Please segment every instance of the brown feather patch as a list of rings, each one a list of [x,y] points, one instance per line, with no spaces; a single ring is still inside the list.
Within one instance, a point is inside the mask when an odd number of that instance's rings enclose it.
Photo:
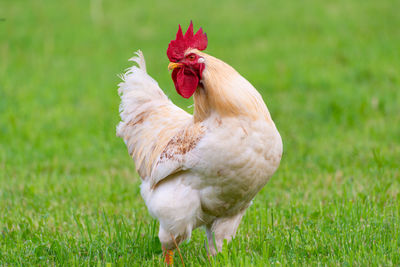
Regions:
[[[195,123],[188,126],[179,131],[168,143],[164,150],[160,156],[160,162],[168,160],[179,159],[183,155],[194,149],[203,136],[205,132],[205,127],[199,123]]]
[[[149,112],[143,111],[145,112],[142,112],[136,116],[134,120],[129,121],[127,124],[127,126],[135,126],[135,125],[143,123],[147,117],[148,117],[150,112]]]

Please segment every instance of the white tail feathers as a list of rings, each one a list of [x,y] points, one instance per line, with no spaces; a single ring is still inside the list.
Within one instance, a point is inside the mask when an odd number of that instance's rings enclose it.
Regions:
[[[157,82],[147,74],[145,60],[141,51],[137,51],[135,57],[129,59],[139,65],[130,67],[121,77],[122,81],[119,85],[119,94],[121,99],[120,110],[121,121],[118,125],[116,131],[117,136],[122,137],[128,149],[129,154],[133,157],[138,171],[142,178],[149,176],[154,164],[169,141],[174,135],[192,116],[173,104],[167,97],[159,87]]]
[[[145,60],[141,51],[140,50],[136,52],[136,56],[129,60],[138,63],[138,66],[133,66],[127,69],[125,73],[120,76],[123,81],[119,84],[119,88],[118,92],[121,98],[120,110],[119,109],[122,122],[129,122],[142,112],[150,108],[154,108],[161,103],[164,103],[169,101],[167,97],[160,88],[157,82],[147,74]],[[119,129],[121,125],[117,129],[117,135],[120,135]]]
[[[141,50],[137,50],[139,51],[135,52],[136,56],[133,57],[128,60],[131,61],[135,62],[140,66],[138,67],[144,71],[144,72],[148,72],[146,70],[146,65],[145,60],[143,54]]]
[[[157,82],[146,73],[146,65],[144,57],[140,50],[135,53],[137,55],[129,60],[135,62],[139,65],[135,65],[127,69],[127,70],[124,74],[120,75],[122,81],[119,85],[118,92],[121,98],[121,101],[119,109],[120,113],[121,121],[117,127],[117,136],[124,137],[127,129],[127,123],[134,120],[141,113],[150,109],[153,109],[160,105],[169,101],[167,97],[159,87]]]
[[[124,81],[119,84],[119,89],[118,91],[121,97],[122,102],[121,104],[123,105],[124,100],[128,100],[125,98],[134,98],[140,102],[140,100],[148,100],[146,101],[161,99],[167,100],[166,96],[159,87],[157,82],[151,77],[147,74],[146,69],[146,63],[143,54],[140,50],[135,53],[137,56],[131,58],[130,61],[136,62],[138,66],[133,66],[127,69],[127,71],[119,77]]]

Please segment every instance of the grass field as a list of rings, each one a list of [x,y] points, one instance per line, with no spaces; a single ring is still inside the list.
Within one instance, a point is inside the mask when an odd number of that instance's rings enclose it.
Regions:
[[[258,0],[250,3],[229,1],[148,1],[144,3],[129,1],[16,1],[0,1],[0,265],[82,266],[105,265],[149,266],[162,264],[161,250],[157,235],[158,224],[148,213],[139,193],[140,181],[122,140],[115,137],[115,126],[119,120],[118,112],[117,75],[131,64],[127,61],[137,49],[142,49],[147,60],[148,70],[175,103],[189,111],[192,100],[186,101],[176,94],[167,66],[166,48],[181,22],[186,28],[192,18],[196,29],[201,25],[209,37],[209,46],[206,52],[228,62],[260,90],[282,135],[285,151],[279,171],[257,196],[245,216],[235,239],[217,257],[208,259],[204,245],[205,235],[202,230],[196,231],[190,242],[182,245],[181,249],[186,266],[264,266],[268,265],[385,266],[400,265],[400,8],[400,2],[395,0],[283,1]],[[177,255],[174,262],[181,264]]]

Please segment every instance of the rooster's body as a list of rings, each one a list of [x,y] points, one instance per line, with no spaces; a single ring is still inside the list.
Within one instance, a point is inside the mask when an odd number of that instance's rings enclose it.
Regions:
[[[199,62],[205,65],[200,76],[201,78],[193,94],[195,105],[194,115],[189,114],[173,104],[160,89],[156,81],[147,74],[143,56],[140,51],[134,59],[140,67],[131,67],[124,76],[119,91],[121,98],[121,121],[117,128],[117,135],[123,138],[134,161],[138,172],[142,180],[141,193],[150,213],[160,221],[159,239],[166,250],[174,249],[177,244],[190,237],[193,229],[205,225],[211,254],[221,250],[224,239],[230,240],[235,233],[245,211],[258,191],[263,187],[279,165],[282,153],[282,143],[281,138],[260,95],[254,87],[231,67],[225,63],[196,49],[190,48],[185,51],[185,55],[194,54],[200,58]]]

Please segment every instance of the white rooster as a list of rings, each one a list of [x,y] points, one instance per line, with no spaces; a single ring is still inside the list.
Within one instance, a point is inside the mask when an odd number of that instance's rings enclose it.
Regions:
[[[120,111],[121,121],[117,127],[117,135],[123,139],[142,179],[141,194],[151,215],[160,221],[159,236],[168,263],[172,263],[172,252],[183,241],[190,238],[192,231],[198,227],[205,226],[208,239],[209,251],[213,255],[222,249],[224,239],[231,241],[246,210],[255,196],[263,187],[279,166],[283,150],[281,137],[260,94],[251,84],[229,65],[218,59],[202,52],[207,46],[207,38],[201,29],[194,35],[192,22],[184,36],[180,26],[175,40],[171,41],[168,47],[167,54],[171,62],[168,67],[172,72],[172,76],[177,92],[185,98],[194,97],[194,115],[189,114],[172,103],[162,91],[155,80],[147,74],[143,54],[138,50],[137,57],[130,59],[139,65],[130,68],[122,77],[123,82],[119,83],[119,92],[121,99]]]

